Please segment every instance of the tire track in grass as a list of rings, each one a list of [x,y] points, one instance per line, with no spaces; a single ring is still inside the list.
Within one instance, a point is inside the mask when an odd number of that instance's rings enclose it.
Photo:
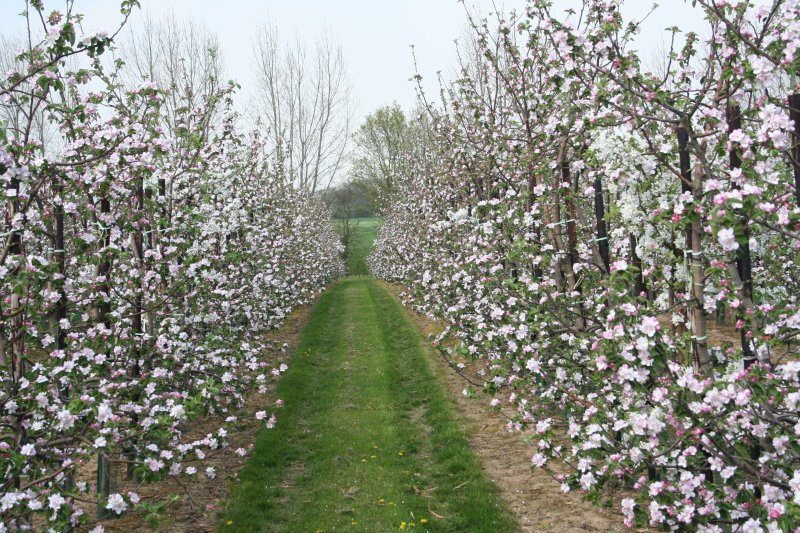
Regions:
[[[367,277],[345,279],[320,297],[289,368],[278,386],[278,396],[287,402],[274,429],[261,432],[252,456],[232,490],[220,522],[219,531],[276,531],[299,532],[358,531],[458,531],[493,532],[516,531],[516,523],[498,496],[498,490],[483,475],[438,380],[429,370],[417,331],[388,292]]]

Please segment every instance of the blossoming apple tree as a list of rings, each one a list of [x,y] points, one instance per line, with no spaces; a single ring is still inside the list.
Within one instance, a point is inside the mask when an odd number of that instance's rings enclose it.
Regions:
[[[373,274],[409,285],[408,299],[420,310],[444,320],[443,348],[480,361],[480,382],[494,397],[491,405],[510,404],[517,414],[509,427],[531,431],[536,450],[531,461],[557,478],[565,491],[581,490],[598,503],[621,491],[625,524],[702,531],[792,531],[800,520],[800,383],[796,344],[800,328],[797,287],[800,241],[800,88],[797,84],[800,3],[793,1],[696,0],[696,10],[708,22],[705,35],[672,31],[672,44],[658,68],[646,69],[633,43],[641,23],[624,19],[620,0],[585,0],[580,12],[557,17],[549,1],[532,0],[522,15],[473,23],[475,51],[464,58],[461,78],[445,89],[445,103],[432,111],[436,130],[437,155],[408,175],[383,224],[370,263]],[[712,335],[711,321],[730,315],[732,325]]]
[[[114,38],[105,34],[79,35],[80,16],[72,12],[44,14],[40,2],[29,2],[29,23],[38,25],[44,40],[19,54],[19,69],[0,76],[0,99],[31,123],[42,115],[58,127],[57,139],[45,146],[31,127],[0,125],[0,192],[4,211],[0,244],[0,530],[16,530],[44,523],[53,530],[62,530],[85,520],[89,504],[116,515],[143,503],[137,494],[116,492],[114,469],[145,482],[197,472],[208,452],[225,446],[227,432],[249,391],[266,388],[285,368],[272,368],[265,360],[264,332],[279,325],[286,315],[343,272],[338,241],[329,221],[331,215],[317,199],[293,188],[261,136],[238,131],[231,106],[233,87],[219,88],[201,104],[175,109],[171,134],[160,128],[164,90],[149,82],[128,89],[119,83],[118,64],[110,66],[101,61]],[[189,419],[212,412],[227,422],[201,439],[190,439],[185,432]],[[97,483],[79,476],[79,467],[97,461]],[[125,18],[137,2],[126,0],[120,3]]]

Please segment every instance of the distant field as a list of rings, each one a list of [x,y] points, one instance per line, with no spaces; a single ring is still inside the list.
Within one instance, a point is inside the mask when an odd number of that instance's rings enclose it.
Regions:
[[[348,259],[348,273],[351,275],[364,275],[369,274],[365,260],[371,251],[377,234],[377,230],[382,221],[381,217],[372,217],[368,218],[352,219],[351,223],[357,222],[358,226],[356,234],[356,241],[353,247],[352,253]]]

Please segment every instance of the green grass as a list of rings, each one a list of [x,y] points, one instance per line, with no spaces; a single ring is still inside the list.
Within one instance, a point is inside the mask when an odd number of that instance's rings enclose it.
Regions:
[[[390,294],[368,277],[347,278],[324,293],[315,308],[288,371],[279,382],[278,396],[286,401],[274,430],[263,430],[221,516],[220,531],[284,531],[288,532],[345,531],[373,532],[398,531],[405,521],[406,531],[457,532],[516,532],[516,523],[499,498],[497,488],[484,477],[438,378],[433,374],[416,329]]]
[[[372,250],[373,244],[377,235],[377,231],[382,219],[378,217],[369,218],[351,219],[351,224],[357,222],[358,226],[355,239],[348,261],[347,267],[349,275],[364,275],[368,274],[366,262],[366,258]]]

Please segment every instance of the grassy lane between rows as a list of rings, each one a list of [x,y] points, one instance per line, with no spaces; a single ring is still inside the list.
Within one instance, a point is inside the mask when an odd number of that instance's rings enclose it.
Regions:
[[[360,531],[511,532],[518,527],[499,497],[497,488],[484,477],[438,378],[433,375],[416,329],[390,294],[367,277],[345,279],[322,295],[303,334],[296,355],[278,387],[278,396],[286,401],[274,430],[264,430],[258,439],[253,454],[232,490],[220,523],[220,531],[276,531],[299,532]]]
[[[366,258],[373,249],[373,244],[377,236],[377,231],[383,219],[377,217],[365,218],[351,219],[349,223],[357,225],[354,241],[347,262],[348,273],[351,275],[364,275],[368,274],[368,268],[366,262]]]

